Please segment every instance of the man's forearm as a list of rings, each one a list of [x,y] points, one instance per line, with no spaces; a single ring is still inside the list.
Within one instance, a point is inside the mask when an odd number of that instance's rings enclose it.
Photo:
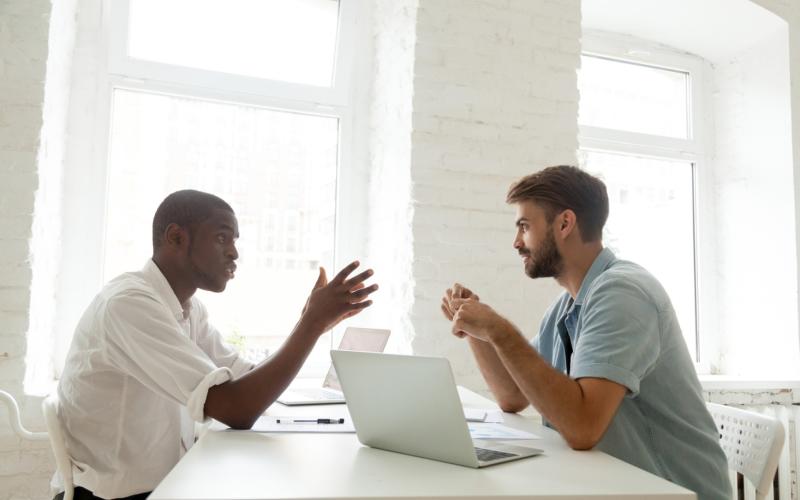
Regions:
[[[487,342],[472,337],[468,337],[469,344],[482,374],[501,409],[508,412],[519,412],[530,404],[515,382],[499,358],[493,346]]]
[[[301,320],[286,341],[275,354],[247,373],[237,379],[211,388],[208,393],[205,407],[207,416],[214,418],[234,428],[246,429],[251,427],[268,406],[272,404],[294,378],[318,339],[319,334]]]
[[[545,418],[553,425],[572,446],[578,448],[591,447],[596,439],[596,423],[586,406],[582,386],[576,381],[551,367],[509,322],[503,328],[503,333],[493,337],[492,344],[499,359],[523,395],[536,409]]]

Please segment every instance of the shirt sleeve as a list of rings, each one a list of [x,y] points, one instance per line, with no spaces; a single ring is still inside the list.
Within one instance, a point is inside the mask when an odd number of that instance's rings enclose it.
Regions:
[[[633,282],[612,278],[599,283],[587,298],[582,310],[580,336],[575,349],[571,373],[572,378],[594,377],[607,379],[625,386],[630,391],[629,396],[634,397],[639,393],[640,380],[654,368],[660,352],[659,314],[656,306],[646,293]]]
[[[212,361],[183,331],[177,321],[157,299],[143,292],[127,294],[111,298],[106,307],[103,320],[106,353],[109,362],[159,395],[186,406],[192,418],[199,422],[205,421],[204,406],[209,388],[232,379],[232,373],[229,367],[217,367]]]
[[[230,368],[234,378],[239,377],[253,368],[254,364],[243,357],[231,346],[223,339],[220,333],[208,320],[208,316],[206,308],[199,300],[193,299],[193,311],[195,311],[193,320],[197,322],[196,329],[197,334],[196,343],[217,366]]]

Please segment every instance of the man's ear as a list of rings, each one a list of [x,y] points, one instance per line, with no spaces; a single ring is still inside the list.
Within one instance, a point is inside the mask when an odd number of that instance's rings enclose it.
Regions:
[[[566,209],[556,216],[556,220],[558,233],[561,235],[562,239],[566,239],[571,234],[578,231],[576,214],[570,209]]]
[[[189,236],[186,230],[175,223],[171,223],[166,227],[164,235],[164,239],[166,246],[177,249],[181,248],[189,244]]]

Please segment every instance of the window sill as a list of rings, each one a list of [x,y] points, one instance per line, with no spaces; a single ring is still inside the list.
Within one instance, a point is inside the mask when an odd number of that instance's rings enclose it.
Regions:
[[[791,389],[795,390],[800,389],[800,380],[796,379],[789,380],[773,379],[758,379],[725,375],[718,375],[702,374],[698,376],[703,390],[724,390],[757,391]]]

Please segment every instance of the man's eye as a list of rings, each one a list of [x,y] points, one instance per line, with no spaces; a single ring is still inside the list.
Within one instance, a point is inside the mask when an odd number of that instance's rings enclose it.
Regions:
[[[225,243],[226,241],[226,236],[224,235],[219,235],[217,238],[219,243]]]

